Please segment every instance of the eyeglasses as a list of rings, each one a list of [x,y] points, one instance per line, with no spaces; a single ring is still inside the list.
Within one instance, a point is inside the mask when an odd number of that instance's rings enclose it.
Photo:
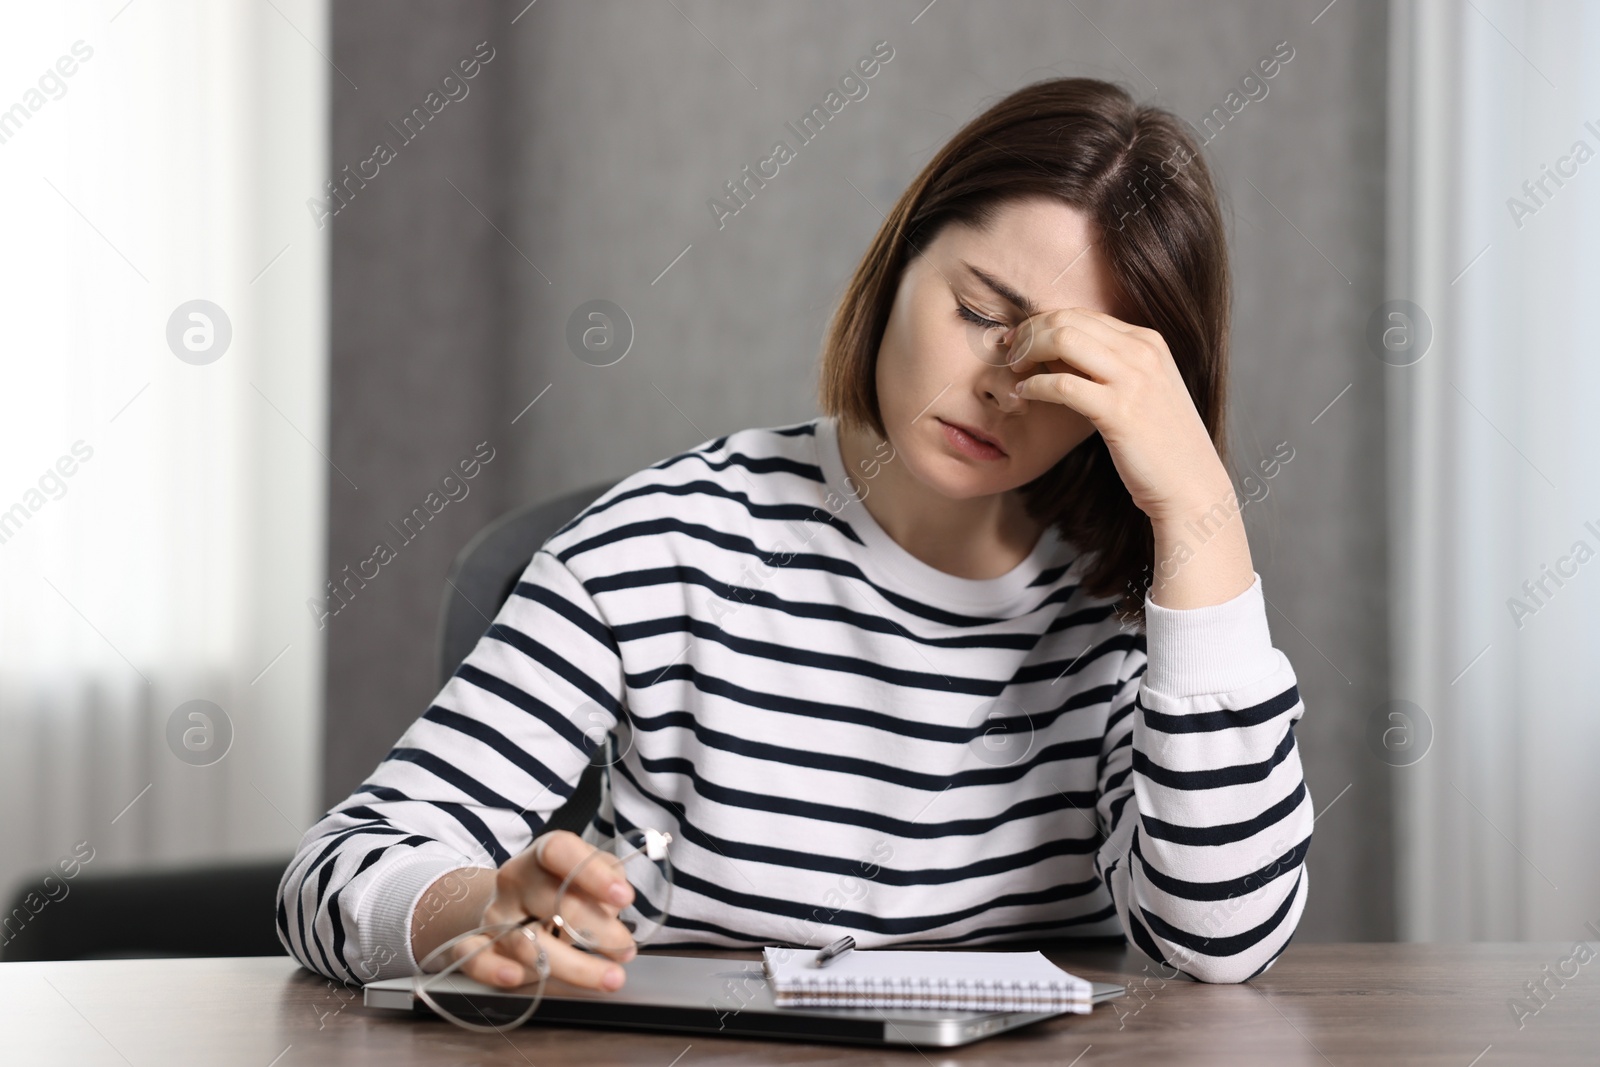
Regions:
[[[542,937],[557,941],[563,932],[581,950],[611,954],[648,943],[666,925],[674,875],[666,849],[673,835],[643,827],[619,833],[609,848],[598,848],[572,869],[559,885],[552,913],[546,920],[535,916],[473,928],[442,943],[421,961],[413,983],[414,994],[440,1016],[465,1029],[483,1032],[501,1032],[519,1027],[536,1012],[551,970]],[[450,977],[482,952],[513,937],[527,937],[537,949],[535,981],[512,990],[497,990],[487,995],[478,984]],[[634,890],[634,901],[614,916],[631,937],[596,934],[596,904],[577,888],[585,871],[600,863],[617,865]],[[430,967],[447,958],[456,947],[475,938],[483,938],[482,944],[435,972]],[[606,904],[600,917],[610,918],[613,906]],[[512,949],[502,953],[518,960],[524,958]]]

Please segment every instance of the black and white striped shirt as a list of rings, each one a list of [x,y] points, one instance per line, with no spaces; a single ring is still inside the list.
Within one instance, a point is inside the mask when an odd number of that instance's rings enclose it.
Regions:
[[[1012,572],[981,581],[933,569],[896,544],[862,505],[872,471],[847,480],[833,419],[822,417],[785,427],[749,429],[707,442],[623,479],[544,543],[471,655],[363,784],[307,831],[279,887],[278,930],[285,947],[307,967],[336,979],[366,981],[416,973],[409,942],[412,911],[430,882],[456,866],[496,867],[526,847],[569,794],[606,733],[616,745],[599,811],[584,836],[601,843],[619,827],[670,830],[675,881],[668,926],[651,943],[819,944],[850,933],[861,947],[940,946],[1080,935],[1126,935],[1145,955],[1202,981],[1239,982],[1262,972],[1287,945],[1305,905],[1312,811],[1292,728],[1303,712],[1292,667],[1271,643],[1259,581],[1228,603],[1183,611],[1148,603],[1145,631],[1119,625],[1110,602],[1079,590],[1082,556],[1050,530]]]

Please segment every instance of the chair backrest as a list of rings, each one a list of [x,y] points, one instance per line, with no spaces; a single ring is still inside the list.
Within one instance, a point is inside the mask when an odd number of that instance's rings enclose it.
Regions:
[[[611,487],[611,483],[600,483],[547,500],[528,504],[491,522],[464,546],[453,561],[443,595],[440,616],[437,669],[440,688],[445,684],[469,654],[511,592],[532,557],[550,536]]]
[[[238,861],[212,865],[186,865],[116,872],[82,872],[69,884],[49,868],[22,882],[4,915],[8,939],[0,949],[0,961],[27,961],[168,957],[269,956],[286,954],[274,926],[276,888],[292,858],[287,855],[272,860]],[[47,898],[46,886],[53,883],[66,891],[61,896]]]
[[[459,552],[452,565],[444,591],[439,625],[438,666],[440,688],[445,684],[477,644],[536,552],[552,534],[614,485],[608,482],[589,486],[509,512],[486,526]],[[601,764],[592,764],[584,771],[574,795],[548,820],[547,829],[570,829],[578,833],[594,814],[598,804]]]

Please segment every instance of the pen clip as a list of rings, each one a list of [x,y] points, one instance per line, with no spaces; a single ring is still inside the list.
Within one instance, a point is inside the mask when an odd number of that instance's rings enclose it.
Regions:
[[[814,960],[813,965],[819,968],[825,966],[834,959],[856,947],[852,936],[847,935],[821,949]]]

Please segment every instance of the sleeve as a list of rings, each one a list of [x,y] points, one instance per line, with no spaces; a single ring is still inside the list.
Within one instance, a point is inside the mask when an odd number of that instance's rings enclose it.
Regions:
[[[1121,926],[1132,944],[1158,964],[1203,982],[1245,982],[1266,970],[1291,941],[1309,892],[1305,863],[1314,817],[1292,728],[1304,712],[1293,671],[1285,656],[1271,644],[1258,573],[1250,589],[1224,604],[1177,611],[1146,601],[1146,649],[1136,645],[1125,658],[1103,745],[1097,808],[1106,836],[1094,864],[1112,897]]]
[[[477,644],[426,711],[409,726],[367,780],[305,833],[278,886],[276,930],[286,950],[313,971],[341,981],[361,983],[414,974],[418,968],[410,946],[411,916],[425,890],[441,875],[460,867],[496,868],[529,845],[553,812],[571,795],[592,754],[624,719],[622,667],[617,642],[585,587],[560,559],[541,548]]]

